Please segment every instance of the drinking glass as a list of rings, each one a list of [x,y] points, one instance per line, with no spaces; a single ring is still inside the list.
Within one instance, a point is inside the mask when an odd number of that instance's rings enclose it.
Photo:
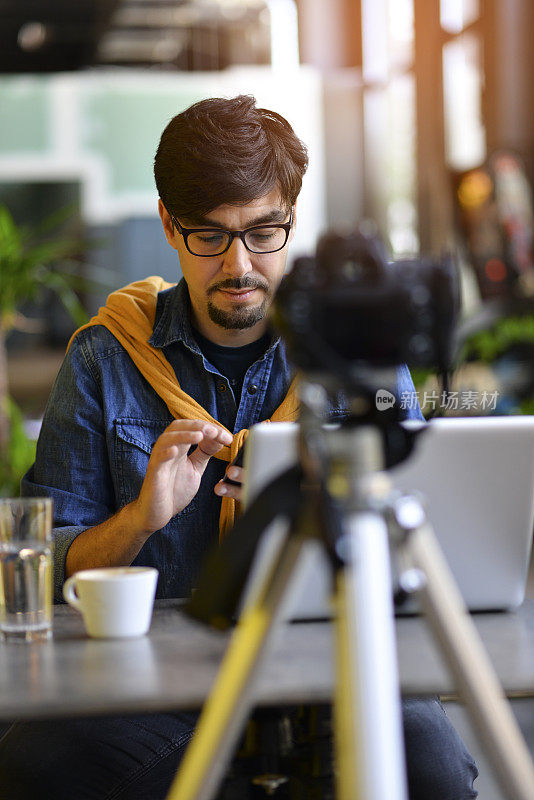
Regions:
[[[7,641],[19,641],[26,642],[45,640],[52,636],[53,569],[52,560],[52,500],[48,498],[0,498],[0,637]]]

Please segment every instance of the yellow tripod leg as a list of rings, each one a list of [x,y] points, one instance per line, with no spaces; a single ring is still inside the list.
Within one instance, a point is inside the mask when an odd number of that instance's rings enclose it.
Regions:
[[[269,615],[261,609],[255,607],[240,622],[232,638],[214,687],[202,712],[197,730],[186,752],[179,771],[171,787],[167,800],[194,800],[198,797],[202,782],[211,771],[213,767],[212,761],[220,743],[224,738],[249,676],[254,667],[269,627]]]
[[[166,800],[210,800],[217,788],[221,777],[252,702],[251,691],[256,669],[268,644],[270,634],[274,631],[283,596],[302,547],[302,536],[289,536],[282,546],[279,555],[254,603],[244,611],[232,636],[213,688],[202,711],[196,732],[188,747]]]
[[[336,661],[336,676],[334,702],[335,746],[337,798],[341,800],[361,800],[357,777],[359,769],[357,762],[357,754],[361,752],[361,747],[357,746],[357,738],[361,733],[356,729],[354,716],[355,700],[352,690],[355,666],[351,651],[347,620],[346,592],[344,571],[340,570],[337,575],[336,584],[336,612],[335,631]]]

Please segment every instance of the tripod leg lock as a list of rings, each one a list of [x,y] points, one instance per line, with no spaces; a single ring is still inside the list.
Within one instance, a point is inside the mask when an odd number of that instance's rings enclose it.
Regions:
[[[389,506],[389,516],[395,527],[403,540],[413,531],[418,529],[427,522],[427,518],[422,497],[417,494],[402,494],[399,496],[395,497]]]
[[[427,583],[427,577],[423,570],[415,567],[408,556],[410,539],[414,532],[420,529],[427,521],[425,508],[421,497],[416,494],[403,494],[395,492],[389,498],[386,508],[386,515],[390,540],[397,564],[394,582],[394,603],[396,607],[402,606],[413,596],[425,590]]]

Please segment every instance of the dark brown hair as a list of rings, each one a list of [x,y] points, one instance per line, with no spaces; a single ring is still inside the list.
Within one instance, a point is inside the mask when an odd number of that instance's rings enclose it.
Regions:
[[[282,201],[288,210],[296,201],[308,163],[307,148],[295,134],[290,124],[280,115],[270,110],[258,108],[254,97],[242,95],[230,99],[218,98],[203,100],[193,105],[172,119],[162,134],[154,162],[155,180],[159,195],[167,209],[177,217],[183,217],[193,222],[222,204],[245,204],[265,195],[278,185]]]

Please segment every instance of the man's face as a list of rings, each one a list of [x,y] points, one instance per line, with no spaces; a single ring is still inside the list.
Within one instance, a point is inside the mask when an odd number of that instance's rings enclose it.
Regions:
[[[272,253],[256,254],[249,252],[239,238],[235,237],[229,249],[221,255],[206,257],[195,256],[187,250],[182,235],[172,228],[172,221],[160,199],[159,210],[168,242],[178,253],[184,277],[187,283],[192,306],[193,322],[202,334],[215,343],[231,346],[239,346],[256,340],[266,331],[266,315],[284,273],[289,242],[293,235],[293,227],[284,249]],[[265,223],[284,223],[290,220],[276,189],[268,194],[246,205],[222,205],[205,215],[200,225],[198,220],[179,219],[180,224],[188,228],[210,227],[240,230]]]

